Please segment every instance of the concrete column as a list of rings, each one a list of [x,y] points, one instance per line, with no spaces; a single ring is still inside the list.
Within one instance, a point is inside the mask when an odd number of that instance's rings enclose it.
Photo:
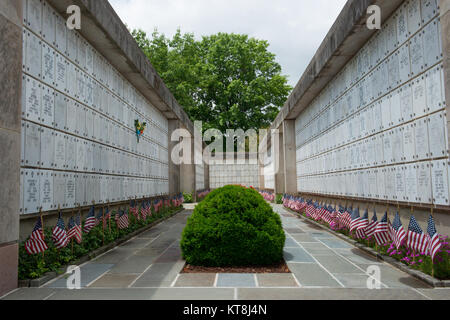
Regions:
[[[259,167],[259,189],[263,190],[264,188],[265,190],[265,185],[264,170],[264,166],[260,164]]]
[[[168,147],[169,145],[168,155],[169,153],[169,195],[171,196],[176,195],[180,193],[180,166],[172,162],[171,155],[174,148],[180,141],[171,141],[171,136],[174,131],[180,128],[179,120],[169,120],[168,136],[169,142]]]
[[[450,73],[450,0],[440,0],[440,18],[441,26],[443,58],[444,74],[444,85],[446,105],[447,117],[447,130],[450,135]],[[450,151],[450,149],[450,138],[448,147]]]
[[[1,95],[0,104],[0,151],[0,202],[1,206],[0,215],[0,296],[16,288],[18,281],[18,246],[19,232],[20,172],[21,128],[21,103],[22,38],[22,1],[12,0],[1,0],[0,5],[0,91]]]
[[[285,188],[285,193],[294,194],[298,192],[297,184],[296,159],[296,150],[295,127],[295,120],[284,120],[283,125],[283,139],[284,165]]]
[[[285,185],[284,154],[284,142],[283,133],[280,133],[279,138],[280,139],[279,144],[279,151],[278,153],[273,155],[273,158],[276,163],[276,168],[279,168],[278,169],[275,173],[274,180],[275,178],[274,184],[274,188],[275,188],[274,192],[277,194],[284,194],[285,192]]]
[[[181,192],[191,193],[193,197],[194,203],[197,199],[196,194],[196,168],[194,160],[194,141],[193,137],[185,137],[182,139],[187,139],[187,140],[191,147],[191,159],[190,163],[184,163],[180,165],[180,184]]]

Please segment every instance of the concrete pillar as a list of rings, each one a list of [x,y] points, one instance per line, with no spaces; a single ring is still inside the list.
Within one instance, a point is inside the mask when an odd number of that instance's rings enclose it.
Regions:
[[[444,75],[444,85],[446,105],[447,117],[447,128],[449,135],[450,133],[450,76],[450,0],[440,0],[440,20],[441,24],[442,44],[443,57]],[[450,149],[450,138],[448,147],[450,151]]]
[[[274,180],[275,178],[274,185],[275,191],[274,189],[275,194],[284,194],[285,192],[285,183],[284,156],[284,152],[283,133],[280,133],[279,138],[279,151],[278,153],[273,155],[273,158],[277,165],[274,167],[279,169],[275,172]]]
[[[0,151],[0,203],[1,207],[0,214],[0,296],[16,288],[18,281],[18,246],[19,232],[20,172],[21,128],[21,106],[22,34],[22,1],[12,0],[1,0],[0,5],[0,91],[1,95],[0,104]]]
[[[196,194],[196,168],[194,160],[194,137],[185,137],[182,139],[186,139],[187,143],[189,143],[191,147],[191,155],[190,159],[191,159],[190,163],[184,163],[180,165],[180,184],[181,192],[191,193],[193,197],[194,203],[197,199]]]
[[[283,155],[284,161],[285,193],[294,194],[298,193],[297,182],[296,150],[295,127],[295,120],[284,120],[283,125],[283,147],[284,157]]]
[[[180,125],[179,120],[169,120],[168,136],[169,142],[168,146],[169,146],[168,152],[169,156],[169,195],[171,196],[179,194],[181,192],[180,187],[180,166],[174,163],[171,158],[171,155],[174,148],[180,141],[171,141],[171,135],[175,130],[179,129]]]

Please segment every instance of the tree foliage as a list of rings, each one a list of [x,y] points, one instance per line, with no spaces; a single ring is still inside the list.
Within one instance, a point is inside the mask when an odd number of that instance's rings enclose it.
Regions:
[[[192,120],[203,121],[203,129],[216,128],[223,132],[227,129],[241,128],[245,130],[265,128],[269,126],[276,116],[287,98],[291,88],[287,83],[287,77],[281,74],[281,67],[275,60],[275,55],[267,50],[270,44],[266,41],[250,38],[246,35],[221,33],[209,36],[205,36],[200,40],[196,40],[193,33],[182,34],[180,30],[170,39],[155,30],[150,38],[143,30],[134,30],[132,33],[140,47],[149,58],[151,62],[177,100],[183,107]]]

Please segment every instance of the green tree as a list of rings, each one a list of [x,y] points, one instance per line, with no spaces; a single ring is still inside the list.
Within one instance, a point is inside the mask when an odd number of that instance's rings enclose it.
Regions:
[[[149,38],[143,30],[134,30],[132,34],[166,84],[192,120],[198,120],[203,121],[203,129],[216,128],[223,132],[227,129],[240,128],[245,130],[265,128],[270,125],[283,105],[292,89],[288,84],[287,77],[281,74],[281,67],[275,60],[275,55],[268,51],[269,44],[267,41],[250,38],[246,35],[219,33],[215,35],[205,36],[200,40],[196,40],[193,33],[182,34],[179,29],[171,40],[156,30]]]

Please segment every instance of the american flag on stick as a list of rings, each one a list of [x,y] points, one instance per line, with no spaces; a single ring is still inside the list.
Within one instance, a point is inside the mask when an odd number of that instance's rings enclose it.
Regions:
[[[118,219],[117,221],[118,227],[120,230],[128,228],[129,224],[128,213],[127,213],[123,210],[122,209],[118,215]]]
[[[367,208],[363,216],[359,221],[356,230],[356,234],[359,239],[361,239],[365,238],[366,234],[365,231],[369,224],[368,215],[368,211]]]
[[[43,218],[39,217],[29,239],[25,242],[25,248],[28,254],[32,255],[33,254],[38,254],[43,252],[47,250],[49,248],[48,247],[45,241],[44,234],[42,226],[42,219]]]
[[[66,231],[64,221],[62,217],[62,213],[60,212],[56,226],[53,228],[52,233],[52,239],[57,249],[61,249],[66,247],[69,243],[69,239]]]
[[[442,244],[439,236],[436,229],[434,220],[432,215],[430,215],[428,223],[428,229],[427,227],[428,237],[428,252],[433,261],[434,261],[436,255],[442,247]]]
[[[371,221],[368,225],[365,231],[367,237],[370,238],[374,236],[375,231],[378,224],[378,220],[376,211],[374,211],[374,213],[373,217]]]
[[[360,208],[358,208],[354,210],[351,216],[350,231],[351,232],[357,230],[358,227],[361,220],[359,209]]]
[[[81,244],[82,240],[81,220],[79,215],[75,218],[72,216],[69,221],[68,228],[68,236],[69,240],[74,239],[76,240],[78,244]]]
[[[393,241],[397,249],[397,250],[402,246],[405,241],[407,237],[406,233],[402,225],[400,217],[399,212],[397,212],[392,226],[391,229],[391,233]]]
[[[376,241],[377,244],[381,246],[387,243],[392,240],[390,232],[390,228],[388,220],[388,213],[386,212],[384,216],[380,222],[377,225],[374,232],[374,237]]]
[[[93,205],[90,209],[90,210],[87,217],[86,218],[83,230],[86,233],[88,233],[96,226],[97,220],[95,216],[95,210]]]
[[[348,229],[350,229],[350,225],[352,220],[352,215],[349,213],[353,211],[352,208],[352,207],[345,209],[343,214],[341,215],[340,220],[340,225]]]
[[[426,255],[428,252],[429,243],[428,245],[428,237],[423,231],[420,227],[413,214],[410,220],[407,235],[407,247],[414,251],[414,252],[419,253]]]

